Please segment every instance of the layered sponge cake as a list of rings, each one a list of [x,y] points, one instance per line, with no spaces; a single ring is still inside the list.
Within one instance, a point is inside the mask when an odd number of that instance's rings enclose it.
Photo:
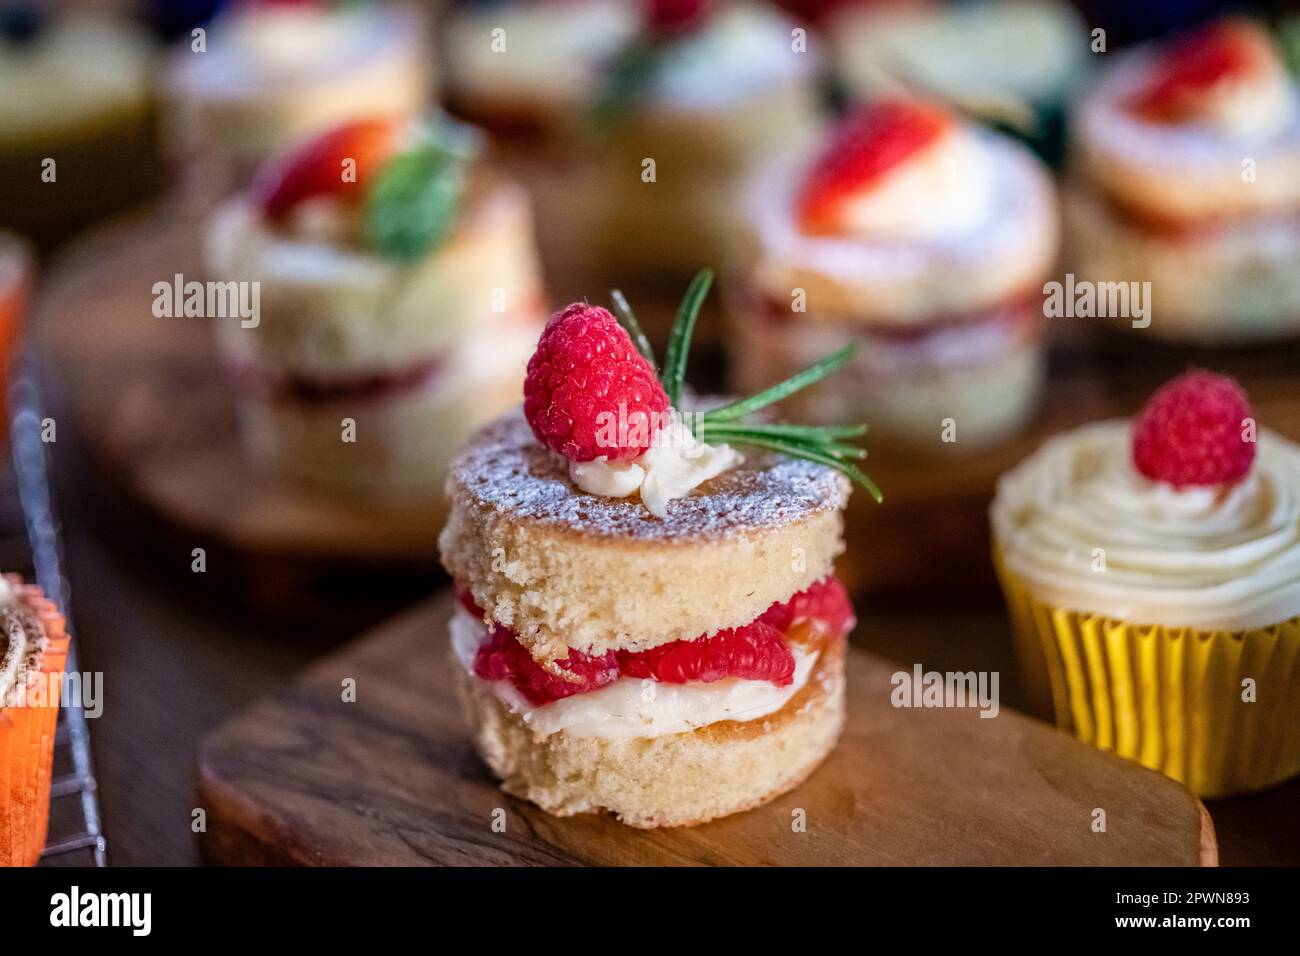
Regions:
[[[449,124],[414,124],[382,116],[348,123],[311,138],[264,168],[251,189],[219,206],[209,230],[206,259],[213,280],[255,283],[261,312],[253,321],[217,320],[217,343],[237,389],[242,436],[250,458],[268,475],[361,503],[396,508],[437,505],[451,457],[471,433],[515,402],[520,378],[542,324],[544,293],[533,243],[531,209],[523,189],[477,161],[474,131]]]
[[[849,481],[830,468],[799,461],[752,461],[709,482],[658,520],[637,500],[601,498],[576,491],[554,453],[537,443],[521,414],[512,414],[487,428],[456,463],[450,481],[451,517],[441,540],[444,562],[463,590],[451,627],[458,674],[481,753],[509,790],[559,815],[608,809],[633,826],[687,825],[745,809],[795,786],[827,755],[840,734],[844,717],[843,637],[853,617],[833,574],[833,561],[842,549],[842,515]]]
[[[826,141],[812,152],[800,146],[770,160],[752,184],[730,311],[735,327],[731,352],[735,379],[740,388],[760,387],[789,374],[816,355],[851,341],[861,346],[845,377],[803,392],[784,407],[812,421],[834,421],[871,412],[874,434],[902,449],[928,454],[977,449],[1007,439],[1033,415],[1044,374],[1041,286],[1057,255],[1058,227],[1052,184],[1042,163],[1021,145],[964,121],[941,107],[909,98],[887,97],[858,106],[827,132]],[[945,423],[955,425],[957,442],[944,442]]]
[[[853,609],[834,575],[853,467],[851,450],[809,429],[802,449],[777,448],[802,426],[734,425],[728,415],[745,403],[713,404],[706,413],[685,413],[671,345],[662,388],[650,363],[606,310],[577,302],[552,318],[529,365],[524,406],[483,428],[453,465],[448,485],[450,516],[439,545],[459,595],[450,628],[458,682],[478,750],[508,791],[559,815],[606,810],[635,827],[691,825],[756,806],[798,785],[827,756],[844,727],[844,637],[854,624]],[[630,425],[602,442],[598,419],[608,410]]]
[[[1082,100],[1073,125],[1074,171],[1064,198],[1070,268],[1086,281],[1150,282],[1149,333],[1163,339],[1201,345],[1238,344],[1290,336],[1300,330],[1300,85],[1287,70],[1266,29],[1250,21],[1230,18],[1204,24],[1186,35],[1133,50],[1113,65]]]

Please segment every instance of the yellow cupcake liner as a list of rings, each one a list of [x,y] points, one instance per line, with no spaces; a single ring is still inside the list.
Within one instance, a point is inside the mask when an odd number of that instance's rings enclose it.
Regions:
[[[1026,582],[1008,569],[996,552],[995,561],[1009,609],[1016,646],[1031,702],[1044,713],[1054,713],[1056,724],[1081,740],[1179,780],[1198,796],[1213,797],[1261,789],[1300,774],[1300,617],[1266,628],[1237,632],[1211,631],[1138,624],[1052,606],[1037,599]],[[1253,701],[1247,700],[1248,680],[1253,681]]]

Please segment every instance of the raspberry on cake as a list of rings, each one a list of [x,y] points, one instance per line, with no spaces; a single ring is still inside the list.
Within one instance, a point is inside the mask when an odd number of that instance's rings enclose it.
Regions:
[[[848,352],[833,354],[798,377],[749,399],[703,402],[701,410],[684,410],[684,375],[691,331],[712,277],[705,271],[691,283],[660,371],[631,310],[616,292],[614,313],[582,302],[558,311],[547,324],[525,381],[525,405],[480,431],[454,464],[449,481],[450,516],[439,540],[444,564],[458,586],[451,635],[459,687],[479,751],[507,790],[559,815],[606,810],[637,827],[690,825],[756,806],[798,785],[831,751],[844,724],[844,637],[856,622],[847,596],[833,575],[851,481],[880,494],[854,463],[866,453],[849,443],[865,426],[806,427],[754,419],[769,404],[845,364]],[[636,440],[602,424],[635,421]]]
[[[812,152],[800,145],[771,158],[749,189],[738,269],[731,282],[732,362],[738,388],[752,390],[784,377],[816,355],[851,342],[861,345],[845,381],[800,392],[786,409],[811,421],[834,421],[861,416],[869,408],[877,435],[900,446],[930,452],[975,449],[1001,440],[1021,426],[1033,412],[1043,373],[1041,286],[1056,257],[1058,233],[1053,187],[1043,165],[1023,146],[962,121],[933,104],[893,96],[863,103],[831,129]],[[942,442],[944,421],[956,423],[957,443]]]
[[[1202,344],[1228,344],[1288,336],[1300,328],[1300,184],[1300,88],[1285,67],[1265,28],[1248,20],[1231,18],[1205,24],[1184,36],[1138,48],[1121,56],[1083,97],[1074,117],[1075,174],[1067,184],[1063,205],[1070,242],[1066,266],[1083,281],[1150,281],[1153,301],[1159,303],[1148,331],[1159,338]]]
[[[255,327],[219,321],[216,330],[221,354],[236,383],[243,441],[256,464],[275,475],[364,504],[400,507],[437,505],[450,456],[473,430],[510,405],[541,326],[544,293],[532,241],[530,207],[522,189],[478,162],[478,133],[448,121],[409,123],[385,115],[358,119],[314,136],[263,167],[249,191],[224,203],[213,216],[206,247],[208,270],[216,279],[259,282],[261,312]],[[352,422],[352,441],[342,440],[345,423]]]

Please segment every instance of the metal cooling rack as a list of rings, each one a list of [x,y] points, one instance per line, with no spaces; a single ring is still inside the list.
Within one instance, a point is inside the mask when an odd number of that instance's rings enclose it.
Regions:
[[[69,621],[69,634],[75,634],[71,625],[68,584],[63,569],[60,529],[51,492],[47,446],[42,437],[43,403],[34,359],[29,352],[10,391],[11,407],[16,410],[11,423],[12,467],[0,481],[0,495],[4,499],[2,540],[6,569],[28,571]],[[76,854],[84,854],[84,865],[105,866],[107,861],[106,840],[103,836],[87,724],[80,700],[72,700],[60,707],[55,744],[56,775],[51,783],[51,828],[42,858],[42,865],[77,865]],[[66,667],[69,673],[79,673],[75,636],[70,644]]]

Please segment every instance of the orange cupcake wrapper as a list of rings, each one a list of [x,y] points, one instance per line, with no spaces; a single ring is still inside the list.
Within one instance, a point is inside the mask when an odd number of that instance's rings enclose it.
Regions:
[[[50,699],[41,701],[33,696],[25,706],[0,708],[0,865],[32,866],[37,863],[44,846],[47,833],[54,744],[58,715],[59,681],[49,681]],[[34,612],[44,631],[46,643],[40,658],[38,672],[47,678],[63,673],[66,663],[69,641],[64,617],[38,586],[25,584],[19,576],[6,573],[5,578],[13,589],[18,601]]]
[[[1199,796],[1212,797],[1258,790],[1300,774],[1300,617],[1255,630],[1231,632],[1143,625],[1057,607],[1038,600],[1027,583],[1008,569],[995,552],[995,562],[1009,608],[1017,651],[1034,705],[1053,711],[1057,725],[1085,742],[1141,764],[1181,782]],[[1253,681],[1255,700],[1244,700],[1245,680]]]

